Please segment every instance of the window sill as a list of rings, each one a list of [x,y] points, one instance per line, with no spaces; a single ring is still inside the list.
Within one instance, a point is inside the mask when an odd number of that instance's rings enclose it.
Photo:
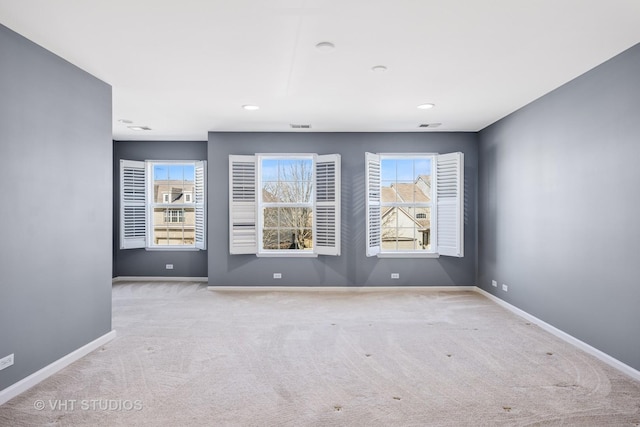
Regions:
[[[319,254],[311,252],[264,252],[255,254],[257,257],[272,258],[317,258]]]
[[[376,256],[379,258],[439,258],[441,254],[437,253],[427,253],[405,252],[388,252],[386,253],[378,253]]]
[[[145,250],[148,251],[200,251],[201,249],[194,247],[188,246],[190,247],[172,246],[163,246],[159,247],[146,247]]]

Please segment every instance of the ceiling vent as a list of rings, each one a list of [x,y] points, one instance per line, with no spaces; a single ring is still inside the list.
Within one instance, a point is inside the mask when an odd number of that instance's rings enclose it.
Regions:
[[[417,127],[422,128],[434,128],[438,127],[442,125],[442,123],[431,123],[427,124],[421,124]]]
[[[290,124],[290,128],[295,129],[310,129],[311,127],[311,125],[309,124]]]

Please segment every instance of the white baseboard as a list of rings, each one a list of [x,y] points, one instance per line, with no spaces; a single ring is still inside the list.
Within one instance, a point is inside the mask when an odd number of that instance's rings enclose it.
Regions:
[[[113,330],[78,349],[66,355],[23,379],[12,385],[0,391],[0,406],[11,399],[26,391],[37,384],[68,366],[72,363],[80,359],[96,349],[114,339],[117,331]]]
[[[127,282],[137,282],[141,281],[146,282],[187,282],[201,282],[205,283],[208,282],[208,277],[176,277],[154,276],[119,276],[112,279],[112,283]]]
[[[515,314],[535,324],[555,336],[597,358],[603,362],[629,376],[636,380],[640,381],[640,371],[633,368],[605,353],[553,326],[518,308],[480,288],[476,287],[475,290],[486,297]]]
[[[474,286],[336,286],[243,286],[208,286],[207,289],[211,291],[241,291],[288,292],[366,292],[415,291],[419,292],[430,291],[473,291],[477,288]]]

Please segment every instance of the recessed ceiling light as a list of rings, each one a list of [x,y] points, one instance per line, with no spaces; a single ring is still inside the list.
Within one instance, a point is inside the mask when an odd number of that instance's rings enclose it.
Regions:
[[[326,42],[321,42],[317,44],[316,43],[316,48],[321,51],[326,52],[333,50],[335,47],[335,45],[333,43],[324,41]]]
[[[370,69],[374,72],[385,72],[387,71],[387,67],[383,65],[378,65],[373,67]]]
[[[246,110],[251,111],[258,110],[260,107],[256,105],[252,105],[248,104],[247,105],[243,105],[242,108]]]
[[[152,129],[146,126],[128,126],[129,129],[136,131],[147,131],[152,130]]]
[[[438,127],[442,125],[442,123],[429,123],[425,124],[421,124],[417,127],[422,128],[434,128]]]
[[[133,122],[133,121],[126,119],[119,119],[118,122],[125,124],[132,124]]]
[[[416,107],[419,109],[430,109],[434,107],[435,105],[436,104],[428,103],[424,103],[426,104],[421,104]]]

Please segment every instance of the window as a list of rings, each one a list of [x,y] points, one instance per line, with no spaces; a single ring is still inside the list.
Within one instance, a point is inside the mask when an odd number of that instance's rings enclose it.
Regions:
[[[432,252],[429,238],[431,226],[431,170],[432,156],[425,156],[380,155],[381,193],[381,252],[425,251]]]
[[[313,196],[314,187],[313,182],[313,160],[311,156],[296,158],[260,157],[259,162],[259,192],[258,211],[262,222],[259,231],[260,250],[264,251],[301,250],[313,251],[313,213],[314,209]]]
[[[164,213],[164,222],[167,223],[184,223],[185,219],[184,220],[185,217],[184,210],[180,209],[167,209]]]
[[[367,217],[366,224],[367,246],[367,256],[392,257],[422,257],[445,255],[463,257],[463,153],[439,154],[378,154],[366,153],[366,191]]]
[[[254,156],[230,156],[230,254],[256,254],[260,256],[299,256],[340,255],[340,156],[308,154],[294,155],[258,154]]]
[[[139,248],[158,249],[206,249],[205,220],[205,161],[180,162],[138,161],[121,160],[121,249]]]

